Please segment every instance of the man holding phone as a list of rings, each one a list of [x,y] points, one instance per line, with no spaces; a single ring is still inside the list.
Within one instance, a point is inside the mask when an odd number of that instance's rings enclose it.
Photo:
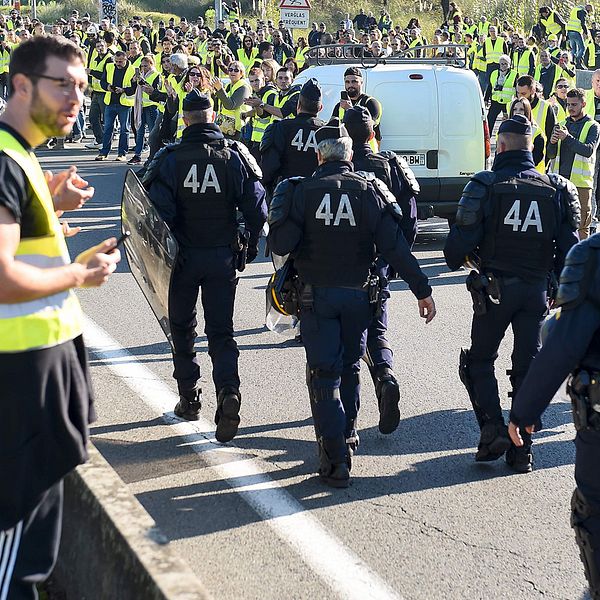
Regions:
[[[58,174],[43,173],[32,150],[50,137],[64,137],[69,134],[81,108],[88,80],[82,50],[67,40],[52,36],[37,36],[19,46],[12,54],[9,71],[11,93],[0,121],[0,377],[4,385],[0,397],[0,479],[0,547],[6,560],[0,561],[0,596],[11,598],[37,598],[35,586],[50,574],[58,553],[62,516],[63,476],[87,459],[88,423],[95,419],[85,345],[82,336],[82,313],[72,288],[101,286],[107,280],[121,258],[114,237],[86,250],[71,263],[58,216],[62,211],[80,208],[95,192],[76,172],[75,166]]]
[[[340,102],[333,108],[332,118],[339,118],[341,122],[343,120],[345,111],[355,106],[365,106],[369,112],[374,123],[375,136],[370,142],[373,151],[377,152],[381,141],[381,134],[379,126],[382,114],[382,107],[379,101],[363,92],[363,77],[360,69],[356,67],[349,67],[344,74],[344,85],[345,89],[340,93]]]

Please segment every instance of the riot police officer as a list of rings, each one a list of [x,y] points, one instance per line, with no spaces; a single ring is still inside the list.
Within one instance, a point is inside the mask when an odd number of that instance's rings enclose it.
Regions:
[[[466,280],[473,299],[474,314],[471,332],[471,349],[461,353],[459,374],[468,392],[481,432],[476,461],[494,461],[506,453],[507,464],[520,473],[532,470],[531,439],[527,438],[525,446],[518,448],[511,445],[502,412],[494,366],[498,348],[508,326],[512,325],[514,336],[512,368],[509,372],[513,398],[519,388],[531,361],[539,349],[539,331],[547,306],[548,279],[554,268],[559,270],[570,247],[577,242],[576,230],[579,220],[579,204],[576,191],[570,182],[556,174],[542,175],[535,171],[532,154],[531,125],[524,116],[516,115],[500,124],[497,153],[492,170],[477,173],[467,185],[460,200],[455,224],[451,228],[444,250],[447,265],[453,270],[459,269],[468,257],[478,264]]]
[[[315,132],[325,123],[316,116],[322,109],[321,99],[322,95],[318,82],[314,79],[309,79],[301,89],[298,101],[298,116],[294,119],[286,119],[272,123],[266,130],[261,143],[260,150],[262,158],[263,184],[271,191],[280,180],[294,176],[310,176],[317,167]]]
[[[571,501],[572,514],[571,523],[576,532],[576,536],[593,600],[600,600],[600,479],[597,474],[600,461],[600,234],[596,234],[573,247],[567,256],[555,304],[561,308],[544,325],[545,341],[539,354],[533,361],[516,397],[510,415],[509,432],[515,447],[522,447],[534,429],[542,414],[570,372],[567,389],[573,404],[573,412],[577,433],[575,441],[576,450],[575,475],[577,485]]]
[[[404,160],[391,151],[374,153],[370,145],[374,135],[374,122],[367,108],[363,106],[358,105],[344,112],[343,122],[353,143],[353,152],[352,161],[355,171],[372,173],[386,185],[395,198],[402,211],[401,230],[411,248],[416,236],[417,216],[415,195],[419,190],[419,186],[413,173]],[[379,430],[386,435],[395,431],[399,423],[400,415],[398,407],[399,399],[399,385],[393,370],[393,353],[386,336],[388,319],[387,300],[390,296],[389,281],[393,277],[388,264],[379,256],[373,265],[380,282],[380,304],[368,329],[367,344],[367,360],[374,383],[380,413]]]
[[[312,177],[288,179],[279,184],[272,199],[269,214],[269,240],[272,250],[279,255],[291,253],[302,285],[300,292],[300,327],[307,358],[307,380],[320,456],[319,475],[327,485],[345,488],[349,482],[349,446],[356,447],[357,439],[348,439],[354,429],[359,405],[359,380],[360,358],[365,352],[366,330],[372,318],[369,289],[369,269],[375,257],[375,247],[408,284],[418,301],[421,316],[429,322],[435,316],[435,308],[427,278],[420,269],[399,227],[400,212],[397,204],[385,186],[373,177],[371,181],[354,173],[350,162],[352,142],[343,126],[324,126],[316,132],[319,166]]]
[[[209,352],[213,366],[213,379],[217,394],[216,439],[222,442],[230,441],[237,432],[241,399],[239,388],[238,361],[239,352],[233,336],[233,315],[236,284],[236,257],[232,248],[237,242],[239,235],[235,209],[242,211],[248,239],[247,258],[249,263],[256,257],[259,235],[266,218],[265,192],[260,182],[260,169],[246,148],[240,143],[226,140],[217,125],[213,123],[213,111],[209,97],[194,90],[184,98],[183,115],[186,126],[180,144],[171,145],[157,154],[144,179],[150,197],[163,219],[173,232],[180,245],[179,260],[172,277],[169,299],[169,316],[173,338],[174,377],[177,381],[180,399],[175,409],[175,415],[188,420],[198,420],[201,406],[201,392],[197,384],[200,372],[194,349],[196,334],[196,305],[200,287]]]

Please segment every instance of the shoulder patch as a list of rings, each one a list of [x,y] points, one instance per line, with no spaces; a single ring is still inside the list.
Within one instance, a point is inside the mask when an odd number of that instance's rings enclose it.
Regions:
[[[458,206],[456,218],[456,224],[459,226],[469,226],[474,225],[479,222],[482,204],[488,196],[489,188],[493,183],[493,179],[488,177],[479,179],[475,175],[467,184],[464,189],[460,200]],[[487,183],[483,182],[487,179]]]

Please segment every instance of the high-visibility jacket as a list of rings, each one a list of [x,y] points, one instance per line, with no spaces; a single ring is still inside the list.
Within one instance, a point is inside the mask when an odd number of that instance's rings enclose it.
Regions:
[[[11,53],[10,47],[0,47],[0,74],[8,73],[9,69],[9,65]]]
[[[587,54],[586,66],[588,70],[592,70],[596,68],[596,46],[593,40],[590,39],[586,41],[585,45],[587,52],[583,55]]]
[[[368,141],[369,145],[374,152],[379,152],[379,148],[377,140],[373,137]],[[372,98],[368,96],[363,96],[356,105],[366,106],[366,103]],[[341,123],[342,122],[345,114],[345,110],[340,106],[338,110],[338,117]],[[378,126],[380,123],[382,115],[382,110],[380,110],[380,115],[374,120],[374,127]]]
[[[504,42],[503,38],[499,37],[494,41],[490,38],[486,38],[484,43],[486,54],[486,65],[499,63],[500,56],[503,54],[504,48]]]
[[[160,107],[160,103],[150,100],[149,94],[145,92],[142,92],[142,103],[143,107],[154,106]],[[152,72],[144,76],[144,79],[148,85],[152,86],[154,82],[159,75],[159,73],[157,70],[153,70]]]
[[[247,75],[249,70],[254,64],[258,55],[258,47],[251,48],[250,56],[247,55],[245,48],[239,48],[236,53],[237,55],[237,60],[243,64]]]
[[[570,175],[568,178],[576,187],[587,188],[593,188],[593,183],[596,152],[592,152],[592,156],[588,157],[576,154],[574,159]],[[582,129],[578,139],[581,143],[585,143],[589,130],[595,121],[587,115],[583,118],[587,120]],[[556,164],[560,166],[560,159],[561,141],[559,139],[556,160]],[[566,125],[566,120],[561,123],[562,127]]]
[[[533,54],[532,50],[525,49],[521,54],[515,50],[512,55],[512,65],[517,71],[519,76],[529,74],[529,71],[531,62],[530,58]]]
[[[473,59],[472,67],[473,71],[478,72],[485,72],[487,67],[485,56],[485,50],[483,44],[478,44],[475,51]]]
[[[134,59],[128,58],[129,61],[131,66],[135,69],[139,69],[141,64],[142,59],[144,58],[144,54],[140,54]]]
[[[221,115],[225,116],[234,120],[236,133],[237,132],[241,131],[243,124],[241,115],[249,109],[247,105],[243,104],[236,109],[230,110],[222,107],[220,111]],[[242,87],[250,88],[249,84],[243,79],[241,79],[234,84],[230,83],[226,85],[225,90],[228,96],[233,95],[235,91]]]
[[[546,101],[542,99],[538,99],[535,107],[532,106],[532,117],[540,128],[541,128],[542,132],[546,132],[546,122],[548,113],[551,109],[550,104]]]
[[[251,137],[251,141],[259,143],[261,142],[265,131],[272,121],[271,115],[265,112],[264,112],[262,117],[256,116],[252,117],[251,122],[252,128]],[[269,88],[261,95],[261,102],[268,104],[270,99],[273,99],[273,103],[278,94],[276,88]]]
[[[202,63],[206,62],[206,59],[208,55],[208,38],[202,41],[198,38],[196,38],[195,43],[196,51],[198,55],[201,59]]]
[[[0,352],[13,353],[53,347],[73,339],[82,333],[82,317],[80,305],[72,289],[34,300],[0,305]],[[70,264],[70,259],[61,226],[56,215],[51,195],[42,170],[33,152],[24,148],[18,140],[6,130],[0,130],[0,150],[10,157],[21,167],[33,191],[33,210],[42,217],[44,229],[31,238],[21,238],[16,252],[15,259],[40,268],[52,268]]]
[[[475,37],[477,30],[477,24],[473,23],[471,26],[463,25],[463,33],[465,34],[469,34]]]
[[[557,22],[555,18],[556,12],[552,9],[550,9],[550,13],[547,19],[540,18],[540,23],[544,26],[547,36],[552,34],[556,35],[560,33],[562,29],[561,25]]]
[[[578,32],[583,34],[583,28],[580,20],[578,17],[578,12],[581,10],[585,10],[585,6],[574,6],[570,12],[569,19],[566,26],[566,32],[571,31]]]
[[[309,46],[306,46],[302,48],[299,47],[296,49],[295,56],[296,63],[299,69],[303,68],[306,62],[306,55],[310,48]]]
[[[131,86],[133,78],[135,74],[135,70],[130,63],[126,68],[126,72],[123,81],[122,87],[127,88]],[[114,77],[114,73],[116,67],[114,63],[108,63],[105,68],[107,84],[112,85]],[[123,92],[120,96],[119,100],[121,105],[133,107],[134,103],[134,95],[126,96]],[[107,106],[110,104],[112,93],[107,91],[104,98],[104,102]]]
[[[495,90],[496,85],[499,77],[499,70],[497,69],[490,74],[490,85],[492,89],[492,94],[491,96],[492,100],[498,103],[508,105],[515,95],[515,83],[517,76],[517,71],[513,69],[509,70],[503,83],[501,90]]]
[[[480,21],[477,25],[477,30],[479,35],[483,35],[487,36],[489,32],[490,23],[488,21],[482,22],[484,21]]]
[[[596,114],[595,105],[595,94],[593,89],[585,90],[585,97],[586,105],[584,109],[585,114],[591,117],[591,119],[595,119],[595,112]]]
[[[563,71],[559,66],[555,64],[555,72],[552,85],[552,90],[554,90],[557,82],[559,78],[563,77]],[[535,69],[533,77],[536,81],[540,82],[542,66],[541,64],[538,64]]]
[[[541,174],[545,174],[546,170],[545,157],[545,136],[539,126],[533,120],[532,127],[533,132],[532,135],[532,143],[536,144],[535,143],[536,139],[541,136],[544,141],[544,153],[541,160],[535,165],[535,169]]]

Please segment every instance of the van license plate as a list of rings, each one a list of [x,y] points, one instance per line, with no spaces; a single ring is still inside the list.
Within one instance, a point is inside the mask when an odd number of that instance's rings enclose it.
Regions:
[[[421,167],[425,167],[425,153],[421,154],[400,154],[400,156],[406,160],[407,164],[411,167],[416,166]]]

